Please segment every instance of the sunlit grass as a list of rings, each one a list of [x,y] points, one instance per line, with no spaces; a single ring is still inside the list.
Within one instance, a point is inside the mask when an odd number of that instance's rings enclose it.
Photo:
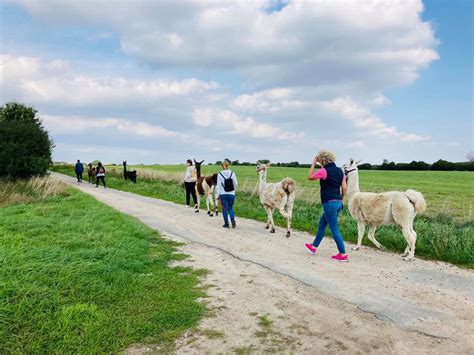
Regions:
[[[155,232],[136,220],[102,204],[89,196],[60,184],[47,180],[43,183],[35,180],[28,182],[10,183],[0,182],[0,190],[5,197],[7,190],[17,197],[4,199],[0,215],[0,353],[103,353],[118,352],[135,343],[157,343],[169,348],[183,330],[195,326],[204,313],[204,306],[197,300],[205,294],[199,287],[199,270],[181,267],[171,267],[170,262],[185,257],[175,251],[177,244],[163,239]]]
[[[464,219],[454,218],[452,214],[441,211],[416,218],[414,227],[418,234],[416,254],[418,256],[450,262],[468,267],[474,267],[474,221],[470,219]],[[146,196],[159,198],[182,204],[185,203],[184,189],[181,185],[181,179],[175,178],[166,180],[142,177],[138,169],[139,175],[138,183],[134,184],[123,179],[123,175],[118,171],[110,173],[107,178],[110,187]],[[295,201],[292,228],[315,233],[319,217],[322,212],[322,207],[318,200],[300,198]],[[250,191],[241,191],[240,184],[235,206],[236,216],[254,219],[265,222],[267,217],[265,212],[260,204],[257,194]],[[383,226],[377,229],[377,239],[387,248],[401,253],[405,249],[406,243],[399,228],[395,226]],[[357,242],[357,224],[345,208],[340,217],[340,229],[346,241]],[[274,216],[276,224],[286,227],[286,221],[276,212]],[[67,167],[55,167],[53,170],[73,175],[71,168]],[[313,186],[312,195],[318,195],[318,186]],[[245,175],[239,175],[239,181],[245,180]],[[364,244],[373,245],[365,237]],[[293,168],[279,168],[288,170],[289,176]],[[206,170],[213,171],[211,166],[206,166]],[[235,167],[248,170],[252,167]],[[176,174],[175,168],[167,169]],[[428,205],[432,202],[428,199]],[[236,168],[236,173],[240,174]]]

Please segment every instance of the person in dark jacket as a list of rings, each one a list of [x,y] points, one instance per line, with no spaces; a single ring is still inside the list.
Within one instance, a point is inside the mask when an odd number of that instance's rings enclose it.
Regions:
[[[75,171],[77,178],[77,182],[80,183],[82,182],[82,175],[84,171],[84,167],[80,160],[77,160],[77,163],[75,165]]]
[[[322,150],[315,157],[309,171],[308,180],[320,180],[320,189],[321,201],[323,208],[323,212],[318,225],[318,230],[313,244],[304,244],[311,254],[315,254],[319,245],[324,237],[326,228],[328,224],[339,251],[337,255],[332,256],[332,259],[338,261],[348,261],[348,256],[346,252],[343,238],[339,230],[337,217],[343,206],[343,199],[347,189],[345,176],[343,170],[335,165],[335,157],[333,153],[326,150]],[[315,172],[316,165],[323,166]]]
[[[102,164],[103,163],[99,162],[96,171],[96,187],[100,186],[99,185],[99,182],[102,181],[105,190],[106,187],[105,178],[106,171],[105,168]]]

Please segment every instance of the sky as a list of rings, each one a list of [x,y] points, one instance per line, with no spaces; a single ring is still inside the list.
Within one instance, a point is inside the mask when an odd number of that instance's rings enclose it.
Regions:
[[[352,158],[376,164],[385,159],[398,162],[447,160],[464,161],[473,147],[473,2],[457,0],[419,1],[280,1],[265,0],[243,1],[132,1],[0,0],[0,105],[13,100],[35,107],[56,145],[53,157],[55,161],[92,161],[142,163],[182,163],[189,158],[211,162],[225,158],[252,162],[258,159],[269,159],[274,162],[310,162],[320,149],[332,149],[341,164]]]

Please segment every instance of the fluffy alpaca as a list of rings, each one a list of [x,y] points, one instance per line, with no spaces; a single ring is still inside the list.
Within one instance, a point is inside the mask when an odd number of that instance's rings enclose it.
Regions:
[[[96,169],[97,168],[93,167],[92,163],[89,163],[88,166],[88,179],[89,183],[95,184],[96,174]]]
[[[215,201],[214,191],[217,184],[217,173],[210,176],[201,176],[201,164],[205,161],[198,162],[194,160],[196,171],[197,176],[196,187],[197,203],[195,206],[195,212],[199,212],[200,204],[200,197],[205,196],[206,198],[207,214],[212,217],[214,212],[217,217],[218,215],[218,211],[217,204]]]
[[[129,179],[130,180],[134,183],[136,183],[137,177],[137,171],[135,170],[131,171],[127,171],[127,162],[125,161],[123,161],[124,173],[124,178],[125,180]]]
[[[275,227],[273,219],[273,213],[276,207],[283,217],[287,219],[287,229],[286,238],[290,237],[290,233],[292,218],[292,210],[294,202],[296,185],[294,180],[288,177],[277,183],[266,183],[267,170],[271,163],[264,164],[257,161],[257,166],[256,170],[259,174],[259,193],[260,201],[268,216],[267,223],[265,228],[269,229],[271,225],[270,233],[275,233]],[[287,211],[284,210],[286,206]]]
[[[413,190],[408,190],[404,192],[395,191],[383,193],[360,192],[357,164],[351,159],[349,166],[344,166],[348,186],[347,195],[349,203],[348,206],[350,214],[358,223],[358,240],[357,245],[353,250],[360,250],[362,240],[365,233],[365,225],[369,224],[368,238],[381,250],[385,249],[375,238],[375,233],[376,227],[380,225],[395,224],[400,227],[407,242],[407,246],[402,256],[404,260],[409,261],[414,258],[416,239],[417,235],[413,228],[413,220],[417,214],[422,213],[426,210],[426,201],[421,193]]]

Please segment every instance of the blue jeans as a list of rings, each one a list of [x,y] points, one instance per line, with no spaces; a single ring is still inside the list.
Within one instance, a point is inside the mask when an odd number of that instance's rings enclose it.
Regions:
[[[219,198],[222,204],[222,212],[225,225],[229,225],[228,216],[230,213],[231,222],[235,219],[233,206],[234,204],[235,199],[235,195],[227,194],[223,194],[219,196]]]
[[[323,210],[324,212],[320,219],[316,236],[312,246],[318,247],[324,237],[326,228],[328,224],[338,249],[341,254],[345,254],[345,248],[343,239],[338,227],[338,222],[337,220],[339,211],[343,209],[342,201],[336,200],[323,203]]]

